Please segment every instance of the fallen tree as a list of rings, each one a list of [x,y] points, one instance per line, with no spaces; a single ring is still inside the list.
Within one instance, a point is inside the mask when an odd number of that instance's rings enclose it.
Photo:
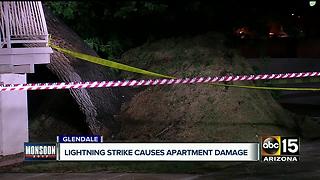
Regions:
[[[118,88],[96,88],[94,89],[70,89],[70,93],[77,103],[81,111],[85,116],[85,120],[93,134],[98,134],[105,135],[106,138],[110,137],[114,130],[117,129],[117,124],[114,120],[113,115],[117,113],[120,107],[119,92]],[[108,68],[98,65],[77,59],[61,53],[54,50],[54,52],[51,56],[51,63],[46,66],[51,71],[62,81],[66,82],[98,81],[115,79],[116,77],[115,72]],[[92,55],[97,56],[96,52],[87,46],[80,37],[59,19],[52,14],[48,8],[44,7],[45,15],[49,32],[52,36],[51,43],[70,50]]]

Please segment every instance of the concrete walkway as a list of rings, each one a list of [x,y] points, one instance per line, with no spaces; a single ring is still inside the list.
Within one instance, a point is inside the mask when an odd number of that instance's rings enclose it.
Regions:
[[[30,173],[26,174],[22,173],[15,173],[11,174],[7,173],[7,174],[0,175],[0,179],[3,180],[10,180],[14,179],[27,180],[70,180],[68,179],[85,180],[89,179],[92,180],[142,180],[146,179],[151,180],[188,180],[195,179],[199,177],[199,175],[179,174],[152,174],[130,173],[120,173],[102,172],[99,172],[95,173],[42,173]]]

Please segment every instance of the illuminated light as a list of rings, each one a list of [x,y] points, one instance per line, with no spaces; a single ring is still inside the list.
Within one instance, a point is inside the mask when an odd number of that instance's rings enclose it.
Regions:
[[[310,2],[309,0],[309,5],[312,7],[316,5],[316,1],[312,0]]]
[[[294,13],[290,14],[293,16],[294,16]]]

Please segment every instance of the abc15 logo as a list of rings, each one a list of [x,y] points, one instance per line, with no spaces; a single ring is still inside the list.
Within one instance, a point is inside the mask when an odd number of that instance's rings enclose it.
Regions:
[[[261,155],[264,156],[272,156],[291,155],[299,155],[300,147],[300,143],[299,138],[295,137],[290,137],[272,136],[265,136],[261,138]]]

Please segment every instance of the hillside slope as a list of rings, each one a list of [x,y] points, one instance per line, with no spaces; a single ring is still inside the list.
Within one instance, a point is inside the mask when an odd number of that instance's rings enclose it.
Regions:
[[[296,126],[294,121],[290,116],[272,97],[269,91],[264,91],[220,87],[205,84],[201,85],[184,85],[149,87],[138,92],[130,101],[123,105],[120,115],[116,118],[121,122],[121,130],[118,136],[119,139],[128,140],[151,141],[212,141],[216,142],[229,141],[257,141],[258,135],[271,135],[278,134],[283,135],[290,134],[294,135]],[[249,74],[254,72],[245,61],[245,59],[239,56],[236,51],[228,49],[225,45],[226,40],[223,36],[215,33],[208,33],[208,34],[190,38],[167,39],[152,43],[148,43],[140,47],[131,50],[124,54],[122,62],[142,68],[177,77],[209,76],[231,74]],[[123,75],[127,78],[147,78],[125,73]],[[253,85],[252,82],[245,82],[241,84],[249,84]]]

